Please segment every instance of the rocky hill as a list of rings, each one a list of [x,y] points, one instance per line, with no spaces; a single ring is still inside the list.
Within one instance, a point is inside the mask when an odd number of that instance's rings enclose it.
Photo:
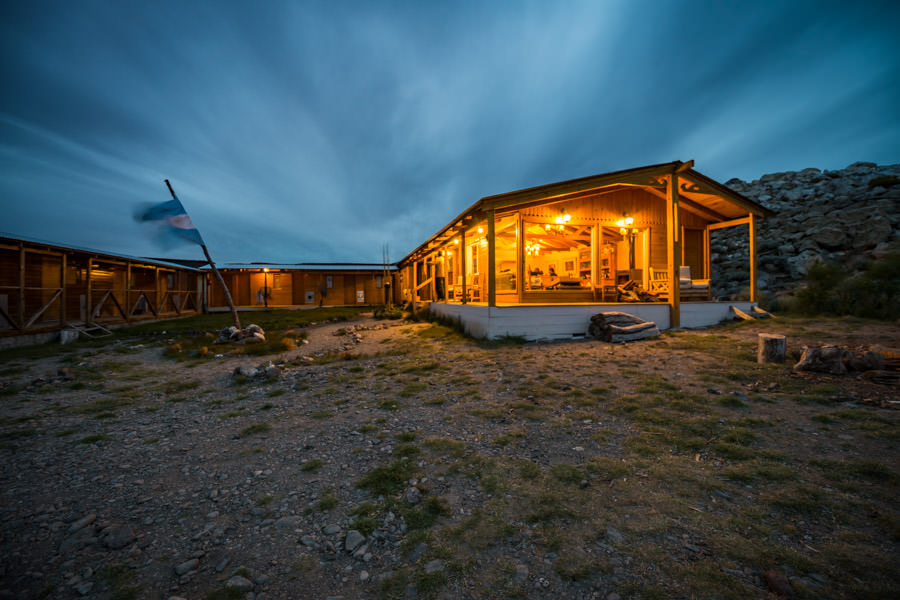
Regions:
[[[760,220],[758,230],[758,288],[770,299],[786,294],[802,285],[810,265],[817,261],[835,261],[845,265],[850,273],[892,252],[900,250],[900,164],[880,165],[869,162],[857,162],[841,170],[832,171],[809,168],[799,171],[766,174],[750,183],[734,178],[726,183],[732,189],[774,211],[775,217]],[[746,258],[749,244],[746,226],[713,232],[711,244],[714,281],[719,298],[746,296],[749,281]]]

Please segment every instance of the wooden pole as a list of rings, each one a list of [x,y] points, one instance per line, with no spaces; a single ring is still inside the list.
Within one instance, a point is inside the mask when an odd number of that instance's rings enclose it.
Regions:
[[[200,244],[203,252],[217,280],[222,287],[228,304],[232,314],[234,325],[237,329],[241,329],[240,321],[236,309],[229,291],[220,273],[212,260],[205,244]],[[165,182],[174,200],[178,199],[168,179]]]
[[[667,209],[666,213],[667,237],[667,274],[669,285],[670,327],[675,329],[680,327],[680,293],[676,257],[680,255],[680,247],[678,239],[678,224],[677,220],[679,196],[677,172],[669,176],[667,191]]]
[[[751,302],[758,302],[757,277],[757,265],[756,242],[756,224],[755,215],[751,212],[749,215],[749,260],[750,282],[749,290]]]
[[[488,262],[487,285],[488,307],[496,307],[496,270],[495,266],[496,258],[495,211],[492,209],[488,211],[487,218]]]

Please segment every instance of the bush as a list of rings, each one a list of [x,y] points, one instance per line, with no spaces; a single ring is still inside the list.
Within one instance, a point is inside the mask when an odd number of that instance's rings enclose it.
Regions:
[[[807,277],[806,285],[797,291],[796,302],[792,305],[796,311],[806,315],[817,315],[822,314],[839,316],[848,315],[888,320],[900,318],[900,252],[895,252],[880,260],[864,265],[858,274],[848,274],[846,266],[835,263],[820,263],[810,267]]]

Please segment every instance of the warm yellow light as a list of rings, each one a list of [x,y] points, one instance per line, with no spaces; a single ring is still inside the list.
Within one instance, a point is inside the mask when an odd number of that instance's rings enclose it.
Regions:
[[[551,227],[552,226],[548,223],[549,224],[545,224],[545,229],[549,230]]]
[[[477,231],[480,235],[481,234],[483,233],[483,229],[482,227],[478,227]]]
[[[267,273],[269,272],[269,269],[268,268],[264,268],[263,271]]]
[[[620,228],[624,228],[630,226],[633,222],[633,218],[627,215],[623,215],[623,218],[616,221],[616,225],[620,227]]]
[[[458,245],[460,242],[458,238],[456,239],[454,239],[454,244]]]

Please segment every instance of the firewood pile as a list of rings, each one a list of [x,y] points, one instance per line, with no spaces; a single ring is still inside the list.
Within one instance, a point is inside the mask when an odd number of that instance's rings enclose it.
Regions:
[[[660,331],[655,322],[644,320],[636,316],[621,312],[608,312],[592,315],[588,331],[589,335],[601,341],[614,342],[621,342],[632,341],[659,336]]]
[[[861,373],[864,378],[879,383],[891,385],[900,385],[900,351],[877,346],[870,348],[861,347],[852,349],[841,346],[826,345],[812,348],[804,346],[800,360],[792,367],[796,371],[808,371],[824,373],[835,375],[846,375],[851,372]]]
[[[655,295],[649,293],[641,288],[638,282],[630,280],[623,284],[618,286],[617,285],[618,299],[619,302],[657,302],[662,301]]]

